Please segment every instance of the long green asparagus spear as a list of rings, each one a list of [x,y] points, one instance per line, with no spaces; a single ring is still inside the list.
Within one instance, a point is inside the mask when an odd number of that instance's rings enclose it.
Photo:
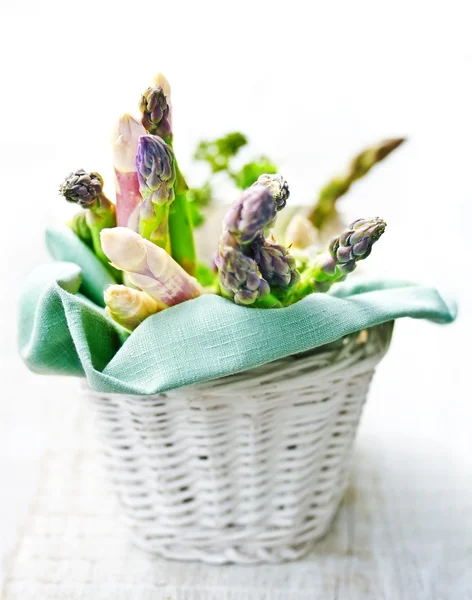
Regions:
[[[189,274],[194,275],[196,268],[196,254],[193,233],[192,222],[188,205],[187,196],[188,186],[175,160],[176,176],[174,189],[175,197],[169,208],[169,232],[171,253],[173,257]],[[163,74],[158,74],[155,79],[155,84],[147,89],[142,95],[139,107],[142,113],[142,123],[149,132],[161,137],[172,147],[173,136],[172,127],[172,108],[170,100],[170,87]]]
[[[317,229],[322,229],[324,225],[336,212],[336,201],[342,196],[348,192],[353,183],[366,175],[373,167],[384,159],[404,142],[406,138],[397,138],[393,139],[388,139],[366,149],[360,153],[352,160],[346,173],[336,177],[329,182],[321,191],[316,204],[307,217]]]
[[[89,247],[93,250],[93,241],[91,232],[86,220],[86,211],[81,211],[74,214],[68,224],[72,231]]]

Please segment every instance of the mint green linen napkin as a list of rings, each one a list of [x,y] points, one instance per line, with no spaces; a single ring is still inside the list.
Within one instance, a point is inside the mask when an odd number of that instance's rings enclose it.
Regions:
[[[336,340],[347,334],[402,317],[423,318],[439,323],[451,323],[456,315],[456,307],[435,289],[402,281],[357,279],[338,285],[332,294],[312,294],[296,304],[283,309],[254,309],[237,306],[230,301],[214,295],[206,295],[151,316],[130,334],[107,318],[103,308],[103,290],[114,280],[91,252],[68,228],[47,230],[47,244],[52,256],[60,261],[37,268],[26,282],[20,299],[19,322],[19,344],[21,356],[29,368],[35,372],[86,376],[90,386],[97,391],[147,395],[232,374],[296,353],[302,352]]]

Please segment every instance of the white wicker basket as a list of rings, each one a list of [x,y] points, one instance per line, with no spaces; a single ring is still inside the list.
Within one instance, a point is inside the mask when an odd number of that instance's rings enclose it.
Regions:
[[[215,563],[252,563],[295,559],[306,553],[311,543],[326,534],[346,487],[353,441],[374,368],[388,348],[393,322],[347,337],[309,353],[293,356],[235,375],[153,396],[111,395],[87,391],[95,406],[111,479],[136,544],[145,550],[176,559],[194,559]]]

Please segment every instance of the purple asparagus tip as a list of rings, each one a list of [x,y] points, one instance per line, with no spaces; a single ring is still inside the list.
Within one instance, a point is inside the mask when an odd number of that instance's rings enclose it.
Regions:
[[[136,158],[136,168],[141,194],[144,199],[150,198],[153,202],[163,205],[172,202],[174,198],[174,192],[173,188],[176,176],[174,157],[172,150],[160,137],[153,135],[142,135],[139,140]]]
[[[79,169],[68,176],[59,188],[60,195],[63,195],[68,202],[79,204],[83,208],[90,208],[95,204],[102,193],[103,189],[103,179],[97,172],[87,172],[83,169]]]
[[[161,86],[155,85],[147,88],[141,97],[139,108],[142,114],[142,124],[149,133],[157,135],[163,138],[167,138],[171,136],[172,132],[171,119],[171,109],[166,94]]]
[[[260,276],[257,265],[253,259],[244,255],[238,248],[226,247],[220,254],[217,260],[217,264],[220,274],[220,282],[222,289],[226,295],[232,298],[236,304],[247,305],[253,304],[259,298],[267,295],[270,291],[269,284]]]

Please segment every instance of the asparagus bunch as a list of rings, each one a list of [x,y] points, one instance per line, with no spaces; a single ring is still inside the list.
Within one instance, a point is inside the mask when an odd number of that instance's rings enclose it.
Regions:
[[[190,192],[177,163],[173,149],[172,112],[169,83],[160,73],[140,99],[141,123],[126,113],[118,121],[112,143],[117,196],[117,209],[103,193],[103,180],[98,173],[80,170],[70,174],[60,188],[61,195],[85,209],[72,217],[71,228],[115,275],[118,282],[122,277],[130,286],[112,285],[105,291],[106,314],[131,331],[149,316],[177,304],[197,297],[205,291],[193,276],[197,269],[191,219],[188,208],[188,196],[199,197],[198,203],[205,204],[211,194],[211,186],[206,186],[201,194]],[[226,171],[237,185],[247,188],[225,216],[215,261],[219,282],[218,292],[240,305],[265,308],[287,306],[314,292],[327,292],[334,283],[344,280],[356,267],[358,262],[368,257],[374,244],[385,231],[385,222],[378,218],[357,220],[333,240],[326,251],[315,256],[306,253],[299,271],[295,257],[269,233],[289,196],[288,184],[266,157],[246,165],[238,172],[231,170],[230,161],[247,142],[242,134],[234,133],[212,142],[202,142],[198,157],[208,162],[213,172]],[[335,213],[335,202],[360,178],[404,141],[400,139],[384,142],[359,154],[345,175],[335,179],[323,189],[317,206],[308,219],[299,215],[289,226],[286,237],[296,250],[310,245],[316,228],[321,228]],[[212,278],[207,267],[203,274],[211,286]]]
[[[192,224],[187,199],[188,186],[179,168],[174,155],[173,160],[175,171],[175,177],[173,183],[174,196],[172,201],[169,205],[168,217],[169,249],[174,259],[191,275],[195,274],[196,268],[196,257]],[[153,85],[146,89],[141,98],[139,105],[142,116],[141,121],[146,130],[151,134],[162,138],[167,145],[172,148],[173,135],[172,128],[172,109],[170,95],[170,85],[162,74],[157,74]]]
[[[318,229],[322,229],[327,222],[336,215],[336,201],[342,196],[348,192],[353,183],[366,175],[373,167],[384,159],[404,142],[406,138],[386,139],[376,145],[366,149],[354,157],[345,173],[332,179],[321,191],[316,204],[308,215],[310,222]]]
[[[76,235],[88,245],[92,247],[97,257],[116,275],[113,269],[111,269],[107,257],[103,251],[100,238],[101,231],[106,228],[115,227],[116,223],[116,215],[115,206],[105,195],[103,191],[103,180],[98,172],[86,172],[83,168],[69,174],[59,188],[59,193],[69,202],[77,204],[86,211],[82,215],[72,218],[71,226]]]

